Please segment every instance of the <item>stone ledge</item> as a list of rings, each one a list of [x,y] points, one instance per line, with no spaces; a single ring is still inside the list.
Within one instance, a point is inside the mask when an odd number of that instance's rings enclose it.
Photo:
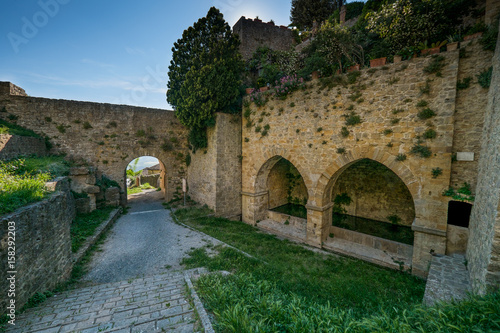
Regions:
[[[419,232],[423,233],[437,236],[446,237],[447,233],[448,232],[440,230],[434,229],[432,229],[427,227],[415,225],[415,222],[414,222],[411,227],[413,231]]]
[[[307,210],[311,210],[321,212],[323,212],[331,208],[334,204],[333,202],[330,203],[324,206],[320,207],[311,205],[307,205],[305,206]]]
[[[78,252],[72,254],[72,262],[75,263],[79,262],[88,250],[95,244],[97,240],[106,230],[110,228],[112,224],[116,221],[122,210],[121,206],[111,212],[109,217],[107,221],[106,221],[98,227],[93,236],[89,237],[78,251]]]
[[[241,195],[251,197],[257,197],[261,196],[266,195],[270,192],[268,191],[264,191],[256,193],[244,192],[242,190]]]

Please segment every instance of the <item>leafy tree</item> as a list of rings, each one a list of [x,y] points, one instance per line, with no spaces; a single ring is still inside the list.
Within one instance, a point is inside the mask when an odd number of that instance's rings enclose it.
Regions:
[[[345,2],[345,0],[292,0],[291,7],[291,15],[290,19],[293,25],[299,29],[304,30],[313,26],[313,22],[315,21],[319,24],[326,20],[334,11],[342,6]]]
[[[143,170],[137,170],[137,165],[139,161],[139,158],[136,158],[135,160],[130,163],[126,171],[127,178],[133,180],[131,181],[135,182],[136,178],[142,174]]]
[[[398,0],[384,4],[379,11],[368,13],[366,18],[368,22],[368,29],[373,32],[377,33],[380,37],[385,38],[390,44],[394,53],[406,47],[415,46],[424,41],[429,41],[436,40],[447,26],[444,2],[440,0]]]
[[[359,63],[363,61],[364,56],[362,47],[356,43],[355,35],[346,27],[337,23],[333,23],[328,20],[322,24],[318,34],[313,43],[317,45],[317,52],[327,60],[331,64],[338,63],[340,68],[342,68],[342,60],[346,59],[350,62],[357,62]]]
[[[167,101],[173,106],[176,116],[183,125],[190,128],[189,140],[194,150],[207,146],[206,133],[206,128],[215,124],[215,112],[222,112],[235,113],[239,111],[238,105],[241,98],[240,87],[241,82],[240,78],[243,67],[243,63],[238,49],[240,43],[238,37],[234,35],[220,12],[213,6],[208,12],[207,16],[198,20],[194,25],[183,32],[182,38],[177,41],[172,49],[173,54],[168,73],[169,78],[167,96]]]

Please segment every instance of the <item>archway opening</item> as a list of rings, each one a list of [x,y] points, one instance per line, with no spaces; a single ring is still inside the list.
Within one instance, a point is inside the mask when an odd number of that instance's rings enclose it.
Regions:
[[[125,172],[126,185],[128,198],[135,195],[139,195],[143,193],[155,192],[162,192],[164,198],[166,191],[166,184],[165,179],[166,172],[164,164],[154,156],[142,156],[134,159],[127,165]]]
[[[402,180],[391,170],[382,164],[370,159],[362,159],[350,165],[338,176],[331,192],[331,198],[333,205],[332,226],[386,239],[397,242],[412,245],[414,236],[411,226],[415,218],[415,209],[412,195]]]
[[[300,173],[292,163],[282,157],[274,165],[270,171],[267,180],[267,186],[269,193],[269,209],[275,212],[281,213],[305,219],[307,218],[307,211],[305,207],[307,203],[308,197],[307,189]]]

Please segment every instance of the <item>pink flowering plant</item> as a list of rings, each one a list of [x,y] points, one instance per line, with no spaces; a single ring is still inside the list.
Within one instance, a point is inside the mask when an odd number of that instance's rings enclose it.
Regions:
[[[265,105],[268,100],[268,93],[266,92],[260,92],[260,90],[258,89],[253,89],[251,93],[249,95],[250,101],[254,103],[256,106],[260,107]]]
[[[282,99],[286,98],[288,94],[304,86],[304,82],[303,78],[299,78],[295,73],[295,75],[287,76],[282,77],[281,79],[276,81],[273,94],[271,95]]]

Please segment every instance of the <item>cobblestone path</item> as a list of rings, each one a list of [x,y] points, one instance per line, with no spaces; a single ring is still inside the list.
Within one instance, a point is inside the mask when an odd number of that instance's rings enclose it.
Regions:
[[[28,310],[17,317],[14,326],[7,326],[7,332],[45,332],[80,332],[84,333],[105,332],[196,332],[200,331],[213,332],[204,310],[198,299],[194,296],[195,307],[191,306],[187,296],[190,291],[193,296],[195,291],[188,289],[190,276],[204,273],[203,269],[183,271],[180,262],[188,250],[211,243],[218,245],[219,241],[174,223],[169,214],[161,205],[161,192],[150,192],[129,201],[131,208],[129,214],[120,217],[111,230],[109,236],[101,247],[102,252],[96,252],[89,266],[89,272],[83,279],[79,289],[70,290],[54,296],[38,306]]]

